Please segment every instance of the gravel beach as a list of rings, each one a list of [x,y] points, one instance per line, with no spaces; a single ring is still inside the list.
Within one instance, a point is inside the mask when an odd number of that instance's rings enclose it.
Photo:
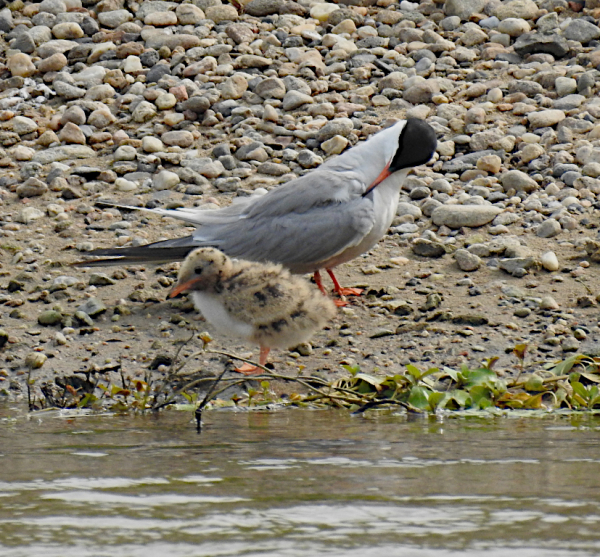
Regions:
[[[406,179],[394,224],[374,250],[336,270],[343,285],[365,288],[310,345],[271,354],[275,369],[285,374],[316,373],[327,379],[345,372],[341,364],[357,365],[368,373],[399,374],[409,362],[421,367],[473,365],[495,355],[508,375],[515,369],[512,347],[527,342],[529,361],[561,359],[576,351],[600,355],[598,308],[600,297],[598,216],[600,207],[600,0],[581,3],[562,0],[454,0],[438,1],[350,0],[337,4],[308,0],[194,1],[53,0],[31,3],[18,0],[0,3],[0,393],[14,401],[24,397],[28,368],[39,387],[61,384],[76,371],[117,370],[133,377],[163,377],[181,339],[189,338],[191,327],[212,332],[186,299],[166,300],[179,265],[78,268],[69,266],[96,248],[137,245],[190,234],[185,224],[143,212],[113,208],[109,202],[151,208],[201,207],[208,210],[228,205],[233,198],[276,187],[304,173],[401,118],[424,118],[438,133],[436,156]],[[228,357],[204,353],[189,368],[211,375],[230,365]],[[258,348],[215,335],[212,347],[256,359]],[[198,341],[183,348],[182,356],[197,351]]]

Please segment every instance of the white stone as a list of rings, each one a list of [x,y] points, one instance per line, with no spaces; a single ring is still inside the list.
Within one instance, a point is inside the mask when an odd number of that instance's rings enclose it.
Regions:
[[[156,190],[165,190],[170,189],[174,187],[180,183],[180,179],[178,175],[172,172],[164,170],[154,177],[153,182],[153,188]]]
[[[161,94],[155,101],[157,108],[161,110],[167,110],[173,108],[177,103],[177,99],[174,94],[169,93]]]
[[[559,263],[558,259],[556,255],[553,251],[549,251],[544,253],[541,257],[541,261],[543,268],[549,271],[555,271],[559,270]]]
[[[32,207],[26,207],[19,212],[16,219],[19,223],[27,224],[44,216],[44,213],[40,210],[36,208]]]
[[[142,65],[141,60],[138,56],[130,55],[125,60],[123,64],[123,72],[128,73],[134,73],[139,72],[143,70],[143,66]]]
[[[114,161],[135,161],[137,153],[135,148],[131,146],[127,145],[123,145],[118,147],[114,153]]]
[[[151,136],[147,136],[142,139],[142,148],[145,152],[152,153],[160,152],[165,150],[163,142],[158,138]]]
[[[120,177],[115,180],[115,187],[120,191],[124,192],[128,192],[135,191],[139,186],[134,182],[121,177]]]

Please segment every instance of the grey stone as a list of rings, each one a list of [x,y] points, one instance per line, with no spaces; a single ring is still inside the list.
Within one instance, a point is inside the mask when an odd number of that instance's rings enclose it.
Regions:
[[[537,182],[523,172],[518,170],[511,170],[503,175],[501,179],[501,184],[505,191],[512,189],[519,191],[531,192],[539,188]]]
[[[564,352],[574,352],[579,349],[580,343],[575,337],[571,336],[566,336],[568,337],[563,338],[561,342],[561,347]]]
[[[567,55],[569,51],[569,46],[566,39],[560,35],[556,34],[545,34],[534,32],[532,33],[526,33],[517,38],[513,46],[516,53],[520,56],[525,56],[529,54],[542,53],[550,54],[556,58],[561,58]]]
[[[536,236],[543,238],[549,238],[557,236],[561,231],[562,228],[560,223],[554,219],[548,219],[539,226],[536,232]]]
[[[411,247],[412,251],[417,255],[424,257],[438,258],[443,256],[446,252],[443,244],[424,238],[417,238],[412,242]]]
[[[63,318],[61,312],[54,310],[46,310],[41,313],[38,317],[38,324],[45,326],[52,326],[57,324],[61,322]]]
[[[595,24],[580,18],[578,18],[571,21],[563,31],[563,35],[568,39],[577,41],[583,44],[585,44],[593,40],[600,38],[600,28]]]
[[[487,3],[487,0],[447,0],[444,4],[444,11],[447,16],[456,16],[463,20],[468,21],[474,13],[482,13],[484,8]]]
[[[49,292],[53,292],[65,290],[70,287],[80,282],[77,278],[71,276],[63,275],[57,277],[53,279],[48,288]]]
[[[34,177],[30,177],[22,184],[17,187],[16,191],[17,195],[21,198],[25,198],[36,197],[44,195],[48,190],[48,188],[46,184],[40,180]]]
[[[287,91],[297,91],[307,95],[311,95],[311,90],[309,85],[303,80],[299,78],[292,76],[287,76],[282,79],[284,84]]]
[[[82,88],[67,83],[62,81],[54,81],[54,89],[57,95],[66,99],[71,100],[81,98],[85,96],[86,90]]]
[[[274,14],[279,14],[285,4],[285,0],[252,0],[247,4],[245,6],[245,13],[251,16],[258,17],[262,17]]]
[[[307,95],[298,91],[288,91],[283,98],[282,107],[284,110],[289,111],[294,110],[305,104],[310,104],[314,102],[313,98],[309,95]]]
[[[0,11],[0,31],[7,33],[14,27],[14,23],[12,18],[12,14],[9,8],[5,8]]]
[[[434,223],[439,226],[445,225],[453,229],[457,229],[463,227],[477,227],[482,226],[490,222],[499,214],[504,210],[500,208],[490,205],[441,205],[433,211],[431,216]]]
[[[283,80],[275,77],[271,77],[262,81],[254,88],[254,92],[263,98],[266,99],[270,98],[283,99],[286,93],[286,88]]]
[[[303,168],[313,168],[319,165],[323,162],[322,158],[311,151],[306,149],[300,151],[296,160]]]
[[[116,281],[108,276],[107,274],[103,273],[91,273],[89,280],[89,285],[98,286],[104,286],[116,284]]]
[[[525,276],[527,274],[527,270],[531,268],[538,268],[540,265],[536,258],[532,257],[519,257],[515,258],[505,258],[500,260],[499,268],[504,271],[518,278]]]
[[[317,132],[316,139],[319,142],[323,142],[337,135],[344,137],[348,136],[354,129],[354,124],[350,118],[337,118],[327,123]]]
[[[467,154],[456,157],[449,161],[444,162],[442,168],[445,172],[454,173],[459,173],[474,167],[477,162],[481,157],[489,155],[497,155],[498,153],[494,150],[485,150]]]
[[[210,108],[210,101],[207,97],[203,96],[193,96],[182,103],[182,108],[185,110],[189,110],[198,114],[201,114],[205,112]]]
[[[465,249],[459,249],[454,253],[454,257],[459,268],[463,271],[469,272],[477,270],[481,265],[481,259],[476,255],[472,253]]]
[[[36,45],[30,33],[24,32],[18,35],[10,44],[11,48],[18,50],[24,53],[30,54],[34,52],[36,48]]]
[[[92,148],[81,145],[64,145],[66,146],[55,147],[36,152],[34,156],[33,160],[42,164],[49,164],[53,162],[59,162],[65,160],[77,158],[88,159],[92,159],[96,157],[96,153]]]
[[[87,300],[77,308],[77,311],[81,311],[85,313],[91,317],[94,317],[106,311],[107,309],[103,302],[95,298],[90,298]]]

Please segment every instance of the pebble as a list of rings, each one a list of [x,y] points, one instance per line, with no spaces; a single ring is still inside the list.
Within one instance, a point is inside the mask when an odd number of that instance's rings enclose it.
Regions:
[[[165,148],[163,142],[159,139],[155,137],[151,136],[147,136],[142,139],[142,149],[146,152],[151,153],[155,153],[159,152],[164,151]]]
[[[580,345],[580,341],[575,338],[576,337],[568,336],[562,339],[560,345],[564,352],[574,352],[578,350]]]
[[[171,189],[180,183],[180,178],[176,173],[165,170],[163,170],[153,178],[153,188],[158,191],[163,190]]]
[[[459,249],[454,253],[454,257],[458,266],[462,271],[466,271],[468,272],[477,270],[481,265],[481,259],[476,255],[472,253],[465,249]]]
[[[346,138],[339,135],[336,135],[331,138],[321,143],[321,147],[328,156],[331,155],[339,154],[347,147],[349,142]]]
[[[555,253],[551,251],[547,251],[541,255],[541,263],[544,269],[552,272],[559,270],[559,264],[558,259]]]
[[[7,66],[13,77],[29,77],[35,74],[37,70],[29,55],[24,53],[15,53],[7,59]]]
[[[533,191],[539,188],[539,187],[536,181],[523,171],[517,170],[510,170],[503,175],[501,179],[501,184],[505,191],[513,190],[527,192]]]
[[[19,222],[24,224],[28,224],[43,217],[44,217],[44,213],[40,210],[34,207],[26,207],[19,212],[16,219],[18,223]]]
[[[161,137],[162,142],[166,145],[171,146],[176,146],[184,148],[191,147],[194,142],[194,138],[191,132],[183,130],[179,131],[172,131],[163,133]]]
[[[552,110],[543,110],[539,112],[530,112],[527,116],[530,126],[534,129],[543,128],[553,126],[563,121],[566,117],[565,113],[561,110],[554,109]]]
[[[431,215],[433,223],[439,226],[446,226],[452,229],[457,229],[463,227],[480,227],[490,222],[499,214],[503,211],[502,209],[491,205],[441,205],[435,209]]]
[[[90,298],[82,304],[77,308],[77,311],[83,312],[91,317],[95,317],[100,314],[106,312],[107,308],[104,303],[96,298]]]
[[[62,322],[63,316],[61,312],[54,310],[46,310],[39,314],[38,319],[38,324],[45,326],[52,326],[58,324]]]
[[[549,219],[540,224],[536,232],[536,235],[541,238],[551,238],[556,236],[560,233],[562,228],[560,223],[554,219]]]
[[[287,111],[291,111],[296,109],[300,107],[305,104],[310,104],[314,102],[312,96],[293,90],[286,93],[283,99],[282,108]]]

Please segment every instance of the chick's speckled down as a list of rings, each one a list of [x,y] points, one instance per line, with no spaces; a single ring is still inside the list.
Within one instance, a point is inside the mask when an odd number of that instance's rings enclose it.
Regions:
[[[208,321],[223,333],[243,338],[269,348],[287,348],[305,342],[335,316],[336,308],[332,301],[324,296],[301,277],[292,275],[279,264],[263,264],[231,259],[218,250],[211,248],[201,248],[191,253],[182,265],[179,275],[179,285],[188,285],[184,290],[191,291],[195,305]]]

